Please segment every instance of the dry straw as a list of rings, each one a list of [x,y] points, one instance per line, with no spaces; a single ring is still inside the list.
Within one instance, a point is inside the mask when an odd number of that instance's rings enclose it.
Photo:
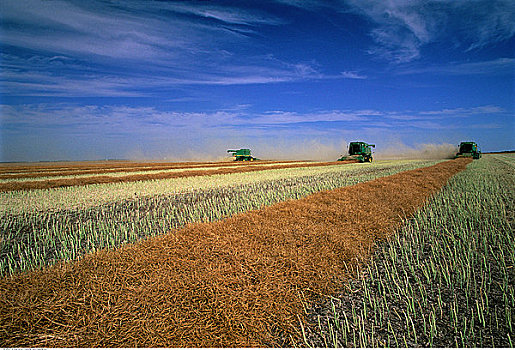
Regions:
[[[446,183],[451,176],[464,169],[470,160],[458,159],[429,167],[405,172],[349,187],[317,193],[300,200],[287,201],[262,209],[238,215],[220,222],[189,225],[182,229],[111,251],[99,251],[73,263],[62,264],[0,280],[0,345],[11,347],[165,347],[280,346],[286,344],[290,337],[298,337],[294,330],[299,318],[303,318],[305,306],[323,295],[330,295],[357,265],[368,260],[375,240],[391,236],[400,225],[402,218],[411,214]]]

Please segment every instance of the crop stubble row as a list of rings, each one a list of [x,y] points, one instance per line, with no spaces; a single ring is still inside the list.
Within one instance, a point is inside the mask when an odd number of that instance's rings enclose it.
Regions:
[[[399,227],[402,217],[409,215],[430,195],[441,188],[452,175],[464,169],[470,160],[461,159],[438,164],[431,167],[409,171],[349,187],[317,193],[300,200],[283,202],[270,207],[238,215],[220,222],[190,225],[182,229],[113,251],[102,251],[88,255],[79,261],[2,279],[0,283],[0,334],[6,346],[53,346],[112,347],[161,346],[165,347],[200,346],[246,346],[281,345],[279,337],[298,336],[293,331],[306,303],[311,303],[320,295],[332,294],[351,269],[367,259],[375,240],[389,236]]]

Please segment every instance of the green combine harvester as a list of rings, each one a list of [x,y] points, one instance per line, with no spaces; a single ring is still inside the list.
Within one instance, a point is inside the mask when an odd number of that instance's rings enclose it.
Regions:
[[[353,160],[360,163],[367,162],[372,162],[373,158],[372,156],[372,152],[371,148],[376,146],[372,144],[368,144],[364,142],[351,142],[349,145],[348,156],[343,156],[337,160],[340,161],[346,161]]]
[[[226,152],[231,153],[234,158],[234,161],[252,161],[259,160],[259,159],[252,156],[251,155],[251,150],[249,149],[241,149],[237,150],[229,150]]]
[[[480,159],[481,157],[481,152],[479,148],[475,142],[461,142],[459,146],[459,150],[455,157],[456,158],[468,157],[472,157],[474,159]]]

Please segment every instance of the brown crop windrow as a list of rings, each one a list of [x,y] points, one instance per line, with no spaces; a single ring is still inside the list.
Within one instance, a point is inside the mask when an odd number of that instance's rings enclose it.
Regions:
[[[283,346],[290,337],[298,337],[294,326],[304,314],[304,306],[315,301],[319,296],[334,293],[356,265],[366,262],[376,240],[391,236],[401,224],[403,218],[412,214],[431,195],[443,187],[451,176],[464,169],[471,159],[457,159],[347,187],[317,193],[299,200],[293,200],[245,213],[214,223],[192,224],[170,233],[110,251],[102,250],[76,261],[0,279],[0,345],[10,347],[182,347]]]
[[[13,179],[28,178],[51,177],[55,177],[73,175],[78,175],[114,173],[144,171],[163,170],[178,169],[201,168],[224,167],[248,166],[249,164],[245,162],[216,162],[210,163],[204,162],[202,163],[168,163],[164,164],[158,163],[145,163],[123,166],[119,166],[88,168],[77,167],[61,168],[50,170],[46,170],[28,169],[24,171],[6,170],[2,173],[0,171],[0,179]],[[297,163],[300,161],[256,161],[251,164],[258,165],[262,164],[287,163]]]
[[[243,165],[236,168],[223,168],[207,170],[189,170],[174,172],[167,172],[148,174],[135,174],[123,176],[112,177],[104,175],[78,178],[54,179],[34,181],[30,181],[10,182],[0,183],[0,192],[4,192],[20,190],[43,189],[76,186],[81,186],[95,184],[129,182],[175,178],[184,177],[214,175],[249,172],[265,170],[307,167],[313,167],[345,164],[353,161],[338,162],[323,162],[295,164],[265,165]]]

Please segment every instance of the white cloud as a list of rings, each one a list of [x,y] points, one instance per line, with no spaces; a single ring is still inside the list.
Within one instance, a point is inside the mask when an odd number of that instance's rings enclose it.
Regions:
[[[447,116],[451,115],[455,117],[464,116],[468,116],[480,114],[487,114],[485,115],[493,114],[497,114],[505,112],[503,108],[496,106],[490,105],[482,106],[465,108],[461,108],[445,109],[433,111],[424,111],[419,113],[422,115],[439,115],[443,117],[447,117]]]
[[[354,71],[343,71],[345,72],[341,72],[341,76],[348,79],[367,79],[367,76],[365,75],[359,74],[358,72]]]
[[[169,3],[164,5],[164,7],[175,12],[191,14],[202,17],[215,19],[228,24],[234,24],[250,26],[266,24],[264,25],[276,25],[285,24],[284,20],[269,14],[247,11],[234,7],[217,7],[212,3],[200,3],[193,5],[185,3]]]
[[[363,119],[363,115],[356,112],[348,111],[337,111],[323,111],[308,113],[300,113],[288,111],[271,111],[261,114],[254,115],[249,121],[250,124],[274,125],[287,124],[302,123],[335,122],[344,122],[357,121]]]

